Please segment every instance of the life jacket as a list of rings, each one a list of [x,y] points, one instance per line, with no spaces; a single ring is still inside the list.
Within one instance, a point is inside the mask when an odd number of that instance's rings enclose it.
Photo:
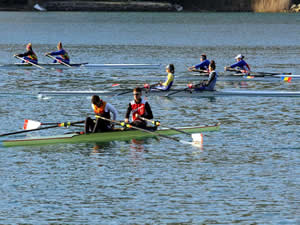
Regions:
[[[104,117],[108,119],[110,119],[110,114],[109,112],[105,112],[105,108],[107,103],[104,101],[102,101],[102,105],[99,107],[96,105],[92,104],[93,109],[96,117],[99,116]]]
[[[145,106],[146,102],[143,98],[140,103],[136,103],[134,100],[130,102],[132,111],[132,121],[139,120],[137,116],[139,115],[140,116],[145,116],[144,114],[146,113]]]
[[[60,55],[62,59],[67,60],[69,60],[69,58],[68,54],[64,49],[64,54]]]
[[[37,61],[38,59],[36,54],[31,50],[32,54],[28,55],[27,57],[31,59],[32,60],[33,60]]]

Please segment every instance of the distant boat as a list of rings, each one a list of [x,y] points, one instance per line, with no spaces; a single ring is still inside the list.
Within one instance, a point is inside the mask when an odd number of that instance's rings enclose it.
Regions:
[[[36,4],[32,7],[35,9],[39,11],[48,11],[46,9],[38,4]]]

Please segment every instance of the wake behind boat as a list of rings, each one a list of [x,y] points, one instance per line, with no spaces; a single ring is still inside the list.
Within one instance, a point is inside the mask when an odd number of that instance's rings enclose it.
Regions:
[[[84,63],[74,63],[68,64],[71,66],[69,67],[59,63],[42,63],[36,64],[39,66],[46,68],[55,68],[59,69],[74,68],[80,68],[101,69],[158,69],[162,66],[159,64],[90,64],[86,62]],[[5,69],[14,69],[18,68],[29,69],[35,69],[37,68],[33,65],[29,63],[16,63],[12,64],[8,64],[0,65],[0,68]]]
[[[138,130],[118,130],[106,132],[94,133],[87,134],[73,133],[60,135],[50,136],[31,137],[27,138],[16,139],[6,140],[2,141],[2,146],[6,147],[25,146],[40,145],[44,145],[64,143],[100,143],[114,141],[125,141],[133,139],[142,139],[157,136],[154,134],[163,135],[173,135],[180,134],[180,130],[190,134],[202,132],[215,131],[219,130],[220,126],[219,123],[214,125],[208,126],[209,125],[201,126],[181,127],[175,128],[179,131],[172,129],[164,128],[158,129],[152,133],[149,133]]]

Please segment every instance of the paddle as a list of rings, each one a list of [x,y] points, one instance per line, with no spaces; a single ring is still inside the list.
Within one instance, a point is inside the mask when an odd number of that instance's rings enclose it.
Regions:
[[[41,69],[45,69],[45,68],[30,61],[20,57],[16,55],[14,55],[14,57],[26,62],[27,63],[28,63],[32,65]]]
[[[161,83],[156,83],[151,85],[147,84],[144,84],[143,90],[144,89],[149,90],[153,87]],[[116,96],[118,96],[123,95],[128,93],[133,92],[133,89],[128,90],[130,91],[125,91],[115,95]]]
[[[200,143],[204,142],[203,141],[203,138],[201,133],[197,133],[191,134],[186,132],[179,129],[177,129],[172,127],[162,126],[168,129],[174,130],[180,133],[186,134],[186,135],[190,136],[193,140],[193,142]],[[155,126],[159,126],[160,124],[160,122],[158,121],[149,120],[149,119],[139,116],[137,116],[141,119],[145,121],[147,121],[155,125]]]
[[[277,75],[290,75],[293,73],[277,72],[263,72],[249,71],[249,73],[253,76],[266,76],[270,75],[268,76]],[[233,68],[227,67],[225,67],[225,71],[240,72],[241,72],[241,70]],[[255,75],[256,74],[258,75]]]
[[[46,56],[53,59],[54,60],[55,60],[61,64],[71,68],[72,66],[66,63],[61,60],[56,58],[51,55],[47,54]]]
[[[118,121],[105,118],[106,117],[97,116],[98,118],[114,123],[118,124],[122,126],[127,126],[125,127],[131,128],[144,132],[149,133],[153,135],[166,138],[179,142],[186,144],[190,144],[193,145],[193,143],[178,139],[179,138],[172,137],[165,135],[150,131],[146,129],[141,128],[128,124],[127,124],[124,122],[120,122]]]
[[[190,89],[190,87],[189,87],[179,90],[171,92],[165,95],[165,97],[168,97],[178,93],[181,92],[188,91],[186,90]]]
[[[71,122],[59,123],[54,124],[56,125],[46,127],[38,128],[29,130],[25,130],[13,132],[10,133],[0,134],[0,137],[11,135],[23,133],[27,133],[28,132],[41,130],[54,128],[61,127],[66,127],[81,123],[83,123],[86,121],[79,121],[75,122]]]

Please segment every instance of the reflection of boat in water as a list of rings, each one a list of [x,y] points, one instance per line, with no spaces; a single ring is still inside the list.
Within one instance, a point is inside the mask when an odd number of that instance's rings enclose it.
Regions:
[[[20,146],[43,145],[55,144],[64,143],[81,143],[85,142],[92,143],[98,143],[114,141],[116,140],[121,141],[125,141],[133,139],[143,139],[149,137],[156,137],[156,134],[165,135],[170,135],[181,134],[177,131],[172,129],[166,129],[162,128],[150,133],[137,130],[118,130],[114,131],[97,133],[85,134],[73,133],[60,135],[50,136],[32,137],[20,139],[6,140],[2,141],[2,145],[6,147]],[[219,130],[220,124],[209,126],[196,126],[176,128],[185,132],[190,133],[194,133],[210,131],[215,131]]]
[[[71,68],[81,68],[102,69],[159,69],[161,65],[159,64],[99,64],[79,63],[73,63],[69,64],[70,66],[71,67],[58,63],[41,63],[36,65],[46,68],[56,68],[60,69]],[[13,64],[8,64],[0,65],[0,68],[5,69],[14,69],[16,68],[33,69],[37,67],[33,65],[28,63],[17,63]]]

